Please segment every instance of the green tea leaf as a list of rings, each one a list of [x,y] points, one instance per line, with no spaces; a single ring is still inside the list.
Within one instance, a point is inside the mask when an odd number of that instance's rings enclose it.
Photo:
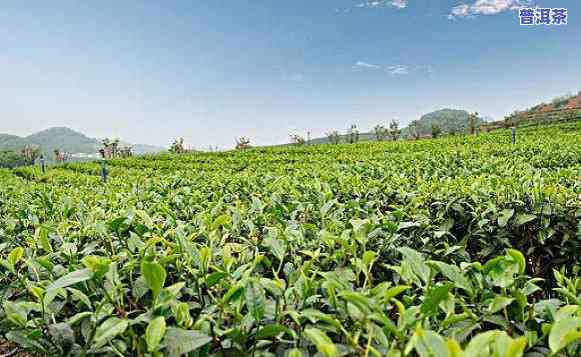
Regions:
[[[150,321],[146,329],[145,336],[147,347],[149,352],[153,352],[156,351],[159,345],[165,334],[166,330],[166,326],[165,317],[160,316]]]
[[[252,316],[257,322],[261,320],[264,314],[265,310],[265,294],[264,289],[260,283],[260,282],[255,279],[249,279],[246,283],[244,290],[245,292],[245,302],[249,312]]]
[[[21,247],[16,247],[8,254],[7,261],[9,265],[13,268],[14,268],[19,261],[20,261],[23,256],[25,250]]]
[[[288,333],[290,330],[286,327],[282,325],[278,324],[271,324],[260,328],[259,332],[256,335],[256,339],[260,340],[263,339],[269,339],[277,336],[283,333]]]
[[[505,227],[508,223],[508,222],[513,215],[514,213],[514,209],[503,209],[498,217],[498,225],[501,227]]]
[[[450,285],[445,284],[443,285],[435,286],[430,289],[425,299],[420,308],[420,312],[427,315],[436,313],[440,303],[448,298],[448,294],[450,290]]]
[[[559,319],[555,322],[551,328],[548,341],[550,349],[552,353],[556,353],[566,347],[570,343],[579,339],[581,339],[581,319],[574,317],[567,317]]]
[[[26,325],[28,317],[28,311],[21,304],[13,302],[8,301],[4,303],[4,311],[9,320],[14,323],[23,327]]]
[[[49,231],[46,227],[42,226],[39,226],[35,231],[35,241],[41,246],[44,251],[48,253],[52,253],[53,251],[51,244],[50,246],[49,237]]]
[[[469,279],[463,274],[457,266],[452,265],[437,261],[432,261],[429,263],[436,266],[441,273],[455,285],[455,286],[464,290],[470,295],[473,296],[473,286]]]
[[[165,343],[167,351],[167,355],[170,357],[178,357],[191,352],[195,351],[204,346],[212,341],[212,338],[204,334],[197,331],[186,330],[178,328],[169,327],[165,335]]]
[[[53,282],[47,287],[46,291],[54,290],[71,286],[81,282],[89,280],[93,278],[94,274],[90,269],[82,269],[70,273],[60,278]]]
[[[510,304],[516,299],[502,296],[496,296],[493,300],[489,306],[489,309],[490,313],[495,313],[503,309]]]
[[[94,347],[99,347],[103,345],[108,342],[115,337],[123,333],[127,329],[128,325],[128,321],[115,317],[110,317],[97,328],[93,341]]]
[[[154,301],[158,298],[159,294],[165,283],[166,277],[166,272],[164,268],[158,263],[144,260],[141,264],[141,272],[144,278],[146,284],[151,290],[153,295]]]
[[[426,265],[424,256],[416,251],[410,248],[406,247],[402,247],[397,249],[404,257],[405,260],[409,263],[412,270],[424,283],[428,282],[430,278],[430,268]]]
[[[337,350],[335,346],[331,340],[326,334],[326,333],[316,328],[307,328],[304,332],[305,336],[315,345],[318,351],[322,354],[327,357],[334,357],[338,356]]]
[[[518,213],[516,216],[514,224],[518,227],[530,222],[536,219],[538,217],[537,216],[532,214]]]
[[[219,271],[211,274],[206,277],[206,285],[208,288],[213,286],[220,282],[222,279],[228,275],[226,272]]]

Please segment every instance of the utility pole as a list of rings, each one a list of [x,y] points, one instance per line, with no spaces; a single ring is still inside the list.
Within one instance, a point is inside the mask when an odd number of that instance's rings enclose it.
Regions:
[[[43,175],[45,172],[45,160],[43,154],[41,154],[40,157],[40,164]]]
[[[101,162],[101,175],[103,182],[103,183],[107,183],[107,179],[108,173],[107,168],[107,164],[105,156],[105,150],[103,149],[99,150],[99,151],[102,157]]]
[[[307,145],[310,144],[310,131],[307,131]]]

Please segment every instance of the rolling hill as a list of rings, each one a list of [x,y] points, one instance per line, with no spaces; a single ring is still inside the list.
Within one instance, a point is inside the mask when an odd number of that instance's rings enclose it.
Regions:
[[[439,125],[443,133],[456,132],[466,132],[468,127],[469,117],[469,112],[464,110],[450,109],[443,109],[428,113],[424,115],[417,121],[419,135],[429,135],[431,132],[432,124],[436,124]],[[359,136],[359,141],[376,141],[376,135],[372,132],[361,132]],[[315,138],[310,141],[311,144],[322,144],[331,143],[327,137],[321,137],[319,138]],[[401,135],[403,137],[409,136],[409,131],[408,127],[403,127]],[[482,118],[477,118],[477,125],[485,122],[486,121]],[[341,142],[345,142],[346,136],[341,134]],[[387,122],[383,124],[386,128],[389,123]]]
[[[5,150],[20,150],[28,145],[34,145],[39,146],[46,157],[51,158],[55,149],[73,154],[95,154],[100,146],[100,140],[89,137],[81,133],[66,127],[54,127],[30,135],[25,137],[5,134],[0,134],[0,151]],[[165,148],[149,145],[138,144],[133,146],[134,154],[140,154],[160,152],[165,150]]]
[[[469,118],[470,113],[464,110],[450,109],[442,109],[423,115],[417,122],[417,130],[420,135],[430,135],[433,124],[438,125],[441,129],[443,133],[458,132],[456,133],[467,132],[468,128]],[[409,135],[409,128],[404,128],[401,135],[405,136]],[[477,118],[477,126],[485,121],[481,118]]]

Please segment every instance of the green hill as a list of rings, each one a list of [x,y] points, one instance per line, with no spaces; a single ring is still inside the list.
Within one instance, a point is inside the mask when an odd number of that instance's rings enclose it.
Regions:
[[[469,117],[470,113],[464,110],[450,109],[442,109],[423,115],[417,122],[417,131],[422,136],[431,134],[432,126],[434,124],[439,126],[444,134],[452,132],[460,133],[464,133],[468,131],[469,123]],[[409,127],[402,130],[402,136],[409,136]],[[481,118],[477,118],[477,126],[485,121]]]
[[[31,135],[25,138],[27,143],[40,146],[45,154],[48,150],[48,157],[52,156],[52,152],[56,149],[67,152],[74,153],[94,153],[98,151],[99,141],[96,139],[90,138],[81,133],[65,127],[54,127]]]
[[[73,154],[95,154],[100,146],[100,140],[89,137],[81,133],[66,127],[54,127],[33,134],[25,137],[5,134],[0,134],[0,151],[12,150],[18,151],[28,145],[32,145],[39,146],[46,158],[52,158],[55,149]],[[133,146],[134,154],[140,154],[160,152],[166,149],[150,145],[137,144]]]
[[[443,133],[457,132],[458,133],[465,132],[468,130],[469,116],[469,112],[464,110],[450,109],[441,109],[424,115],[417,121],[418,129],[418,133],[423,136],[431,134],[432,123],[439,125]],[[376,141],[376,135],[372,132],[363,132],[359,134],[359,141]],[[310,144],[326,144],[331,143],[327,137],[321,137],[319,138],[315,138],[310,141]],[[409,127],[404,127],[400,136],[405,137],[409,136]],[[344,135],[344,130],[340,131],[341,142],[346,142],[346,135]],[[485,123],[485,120],[481,118],[477,118],[477,124]],[[389,123],[382,124],[387,127]]]

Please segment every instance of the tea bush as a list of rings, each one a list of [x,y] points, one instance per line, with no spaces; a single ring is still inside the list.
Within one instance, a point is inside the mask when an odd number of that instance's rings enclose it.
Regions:
[[[33,354],[70,356],[104,355],[175,356],[445,356],[575,356],[581,354],[581,280],[579,273],[581,222],[581,122],[519,129],[517,144],[512,146],[509,131],[420,141],[263,148],[224,153],[144,156],[110,161],[108,184],[100,183],[98,163],[68,164],[42,172],[32,167],[0,172],[0,332],[5,340]]]

